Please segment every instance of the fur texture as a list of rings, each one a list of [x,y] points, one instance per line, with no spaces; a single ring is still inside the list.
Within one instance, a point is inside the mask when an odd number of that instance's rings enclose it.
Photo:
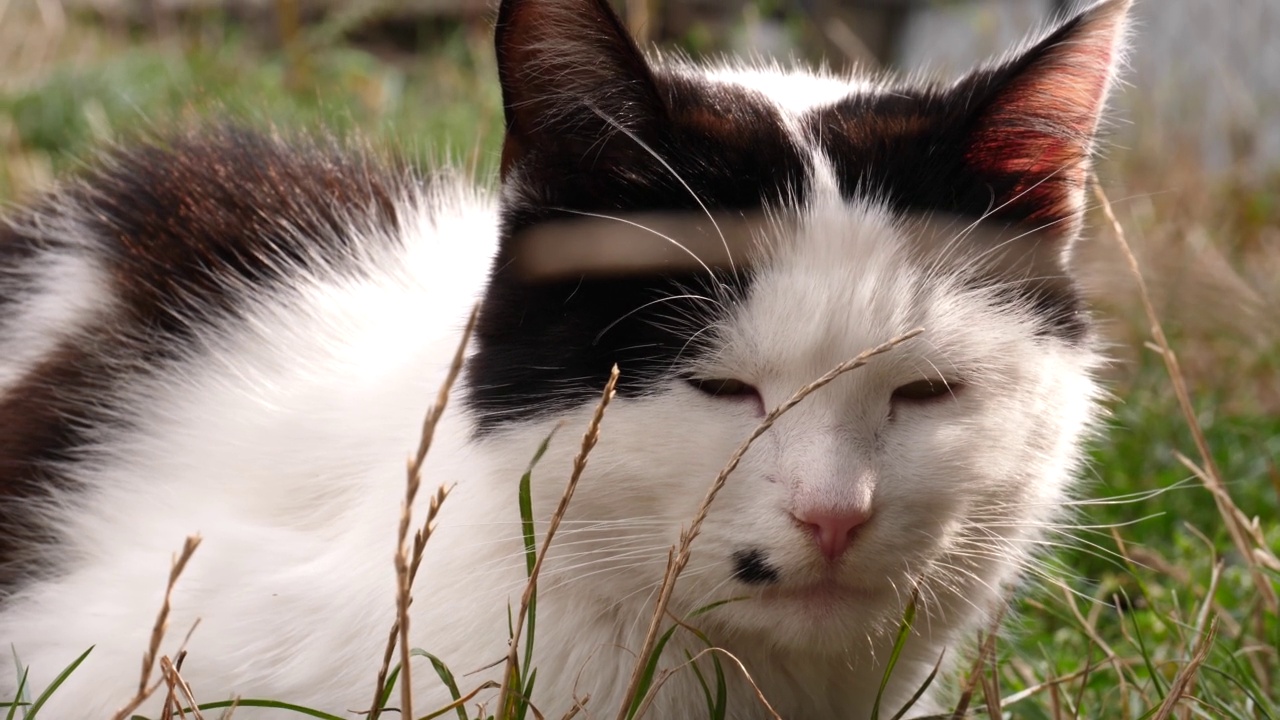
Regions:
[[[453,484],[414,588],[412,643],[443,659],[468,687],[498,677],[506,651],[508,605],[517,605],[526,578],[515,492],[538,443],[563,424],[533,475],[534,516],[549,518],[609,367],[620,365],[620,390],[539,585],[535,704],[552,717],[589,694],[589,716],[608,717],[619,707],[670,548],[730,454],[769,408],[842,361],[917,325],[926,333],[808,397],[753,446],[713,507],[671,605],[680,617],[714,601],[738,597],[695,623],[738,660],[783,718],[866,718],[906,603],[918,592],[921,616],[888,688],[885,706],[897,711],[935,665],[1000,606],[1069,496],[1083,440],[1097,416],[1096,349],[1069,270],[1093,140],[1122,47],[1128,0],[1104,0],[1001,61],[949,85],[894,84],[756,68],[664,64],[644,58],[603,0],[506,0],[498,14],[497,49],[508,119],[500,191],[493,195],[448,172],[426,177],[341,145],[216,128],[110,154],[95,170],[0,225],[0,583],[0,640],[16,647],[37,690],[91,644],[94,650],[46,710],[54,718],[106,718],[132,695],[173,552],[195,531],[205,539],[177,585],[165,652],[172,653],[196,621],[182,673],[202,700],[263,696],[340,712],[366,709],[395,607],[392,562],[407,455],[474,302],[482,311],[463,383],[426,462],[425,484]],[[634,218],[694,217],[687,232],[720,242],[718,216],[746,235],[722,260],[538,277],[521,268],[528,237],[590,218],[605,248],[615,221],[629,243],[682,244]],[[696,718],[705,704],[693,673],[683,670],[662,686],[651,717]],[[741,672],[730,673],[730,718],[767,717]],[[413,674],[419,710],[445,705],[448,693],[425,665]],[[663,661],[673,667],[699,642],[678,632]],[[946,697],[931,690],[911,714],[939,711]],[[13,696],[13,673],[0,673],[0,695]]]

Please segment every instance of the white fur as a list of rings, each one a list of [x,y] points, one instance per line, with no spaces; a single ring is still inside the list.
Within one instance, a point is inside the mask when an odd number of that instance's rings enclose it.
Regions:
[[[337,713],[367,709],[394,610],[393,550],[408,456],[458,339],[462,319],[482,289],[496,227],[493,200],[458,187],[428,198],[401,198],[413,218],[400,242],[366,257],[367,277],[306,276],[287,295],[264,297],[242,324],[203,334],[191,361],[112,400],[149,408],[145,424],[102,439],[101,458],[74,471],[90,491],[47,508],[64,532],[59,575],[26,587],[0,611],[0,639],[15,646],[37,691],[90,644],[94,652],[49,703],[50,718],[104,718],[131,697],[173,553],[192,532],[204,540],[179,582],[163,653],[174,654],[193,625],[183,674],[201,700],[263,697],[303,703]],[[681,616],[716,600],[744,597],[694,622],[745,668],[782,717],[866,718],[903,609],[916,588],[921,596],[920,619],[885,698],[890,714],[913,693],[943,651],[988,617],[1033,551],[1039,529],[1063,502],[1079,461],[1078,444],[1095,415],[1094,353],[1033,337],[1034,316],[912,259],[909,238],[874,204],[845,204],[829,178],[798,213],[798,230],[762,238],[768,257],[745,302],[712,329],[720,351],[702,365],[709,376],[749,380],[771,408],[832,366],[917,325],[926,333],[808,398],[754,445],[714,506],[671,606]],[[669,552],[725,460],[759,420],[750,404],[707,398],[674,378],[667,393],[615,400],[542,579],[537,616],[535,703],[552,718],[589,693],[588,717],[616,714]],[[517,483],[540,441],[562,424],[533,477],[535,516],[545,521],[558,501],[591,407],[581,407],[472,441],[469,420],[454,408],[447,413],[424,471],[425,496],[438,485],[452,486],[415,586],[410,642],[444,659],[466,690],[499,677],[510,608],[518,605],[525,574],[516,497]],[[731,553],[745,545],[765,549],[799,581],[822,578],[824,563],[790,513],[806,503],[842,503],[855,492],[870,497],[876,515],[838,566],[846,594],[785,599],[732,582]],[[698,717],[703,698],[691,671],[675,673],[656,699],[651,718]],[[899,385],[940,374],[966,385],[953,400],[893,407],[889,394]],[[57,326],[75,327],[96,284],[80,289],[44,286]],[[735,663],[727,662],[732,718],[767,717]],[[417,661],[412,674],[420,712],[446,704],[448,695],[426,662]],[[724,79],[760,88],[813,89],[763,71]],[[671,667],[702,645],[679,632],[663,662]],[[0,694],[13,695],[13,673],[0,673]],[[823,85],[811,103],[838,95],[839,87]],[[235,718],[279,717],[243,708]],[[93,280],[87,260],[70,264]],[[928,697],[916,712],[939,710]]]
[[[770,99],[779,109],[792,116],[798,116],[810,110],[834,104],[854,93],[872,91],[875,86],[858,78],[838,78],[831,75],[794,68],[788,69],[776,64],[768,65],[754,65],[734,62],[709,70],[690,65],[683,69],[687,72],[699,75],[712,81],[735,85],[757,91]]]
[[[0,291],[5,290],[3,284],[24,285],[32,289],[14,295],[24,299],[0,316],[0,346],[6,349],[0,357],[0,393],[8,388],[61,343],[109,311],[112,299],[100,260],[80,244],[84,241],[84,230],[72,221],[39,228],[61,245],[38,257],[20,272],[6,277],[0,276]]]

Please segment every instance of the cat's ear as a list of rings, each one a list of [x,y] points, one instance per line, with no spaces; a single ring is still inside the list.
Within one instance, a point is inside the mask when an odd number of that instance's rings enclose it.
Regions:
[[[962,94],[971,114],[963,147],[963,164],[989,189],[994,210],[999,215],[1014,217],[1064,236],[1074,235],[1084,208],[1084,195],[1096,136],[1107,98],[1122,60],[1130,0],[1103,0],[1063,23],[1037,43],[997,66],[976,71],[958,82],[955,89]]]
[[[504,179],[515,167],[535,163],[550,171],[573,171],[568,165],[586,163],[597,165],[622,161],[619,155],[639,150],[634,139],[647,137],[665,112],[649,66],[607,0],[504,0],[499,10],[495,41],[507,130],[500,165]]]

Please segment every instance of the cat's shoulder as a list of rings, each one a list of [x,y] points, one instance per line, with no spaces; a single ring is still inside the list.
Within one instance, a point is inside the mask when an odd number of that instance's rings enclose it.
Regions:
[[[2,231],[0,256],[11,274],[43,251],[60,249],[88,254],[109,268],[120,296],[146,315],[172,303],[219,305],[219,293],[237,285],[276,282],[288,271],[333,263],[350,254],[354,227],[398,227],[403,213],[401,198],[418,191],[420,175],[384,161],[369,149],[329,137],[296,135],[288,138],[233,123],[128,141],[103,151],[81,174],[8,220]]]

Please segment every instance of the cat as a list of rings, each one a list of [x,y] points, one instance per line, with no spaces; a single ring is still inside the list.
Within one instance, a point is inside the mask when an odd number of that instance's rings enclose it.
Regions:
[[[463,692],[498,679],[527,574],[517,488],[541,442],[552,438],[532,472],[531,497],[540,538],[559,500],[588,422],[616,363],[618,387],[538,584],[532,704],[555,717],[582,700],[584,717],[612,717],[622,704],[671,551],[731,454],[768,411],[838,364],[917,327],[924,330],[804,398],[751,446],[714,501],[669,603],[670,616],[688,620],[723,651],[729,717],[781,718],[867,718],[879,696],[884,717],[905,706],[939,664],[944,675],[977,631],[994,620],[1072,494],[1085,441],[1100,417],[1099,342],[1070,266],[1101,117],[1122,60],[1130,0],[1102,0],[952,84],[862,79],[759,63],[699,64],[644,55],[605,0],[503,0],[494,33],[506,124],[496,191],[444,167],[422,173],[354,143],[218,124],[112,149],[78,178],[13,212],[0,228],[0,588],[0,640],[14,648],[34,697],[83,651],[93,650],[47,703],[47,718],[108,718],[133,697],[174,554],[192,533],[203,538],[175,584],[162,654],[187,650],[181,672],[198,699],[269,698],[341,713],[368,710],[396,606],[395,555],[406,467],[474,304],[479,312],[463,372],[425,460],[415,526],[438,485],[449,486],[414,585],[409,640],[451,667]],[[655,691],[648,717],[693,718],[708,712],[697,675],[684,667]],[[447,705],[450,692],[421,657],[411,678],[419,712]],[[684,630],[667,644],[660,666],[674,669],[707,646]],[[881,697],[879,688],[903,616],[915,596],[915,623]],[[918,718],[947,708],[946,682],[933,682],[908,712]],[[235,718],[281,717],[279,712],[241,707]],[[15,695],[16,673],[0,673],[0,694]],[[162,691],[138,711],[156,718]],[[496,690],[474,697],[494,712]]]

